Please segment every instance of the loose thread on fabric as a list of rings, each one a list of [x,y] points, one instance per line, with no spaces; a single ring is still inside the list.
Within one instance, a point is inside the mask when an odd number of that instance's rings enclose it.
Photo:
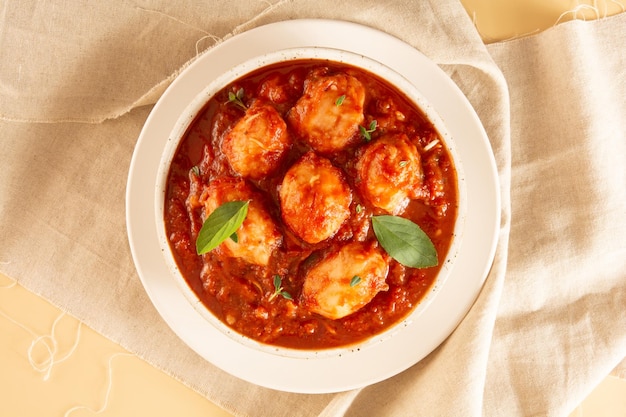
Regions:
[[[582,3],[577,3],[576,6],[571,9],[567,10],[560,14],[552,26],[552,28],[563,22],[567,16],[571,16],[571,20],[579,20],[588,21],[583,12],[586,10],[592,11],[594,15],[594,19],[598,19],[607,18],[609,15],[609,2],[619,7],[621,13],[626,12],[626,6],[621,2],[617,0],[605,0],[602,2],[603,6],[603,12],[601,12],[597,0],[593,0],[592,4]],[[542,31],[538,28],[522,34],[518,34],[511,37],[497,40],[503,42],[515,40],[536,34]],[[472,23],[475,28],[484,40],[486,37],[480,30],[478,24],[478,18],[475,10],[471,12]]]
[[[573,20],[581,20],[585,21],[587,20],[584,14],[580,15],[583,17],[579,17],[579,13],[585,10],[591,10],[595,14],[595,18],[598,19],[600,16],[599,10],[596,6],[588,4],[578,4],[577,6],[570,10],[565,11],[559,16],[553,26],[555,26],[561,23],[562,19],[571,14]]]
[[[60,358],[55,360],[55,357],[57,353],[58,343],[55,337],[55,332],[57,324],[66,313],[61,313],[54,322],[52,328],[50,335],[43,335],[34,339],[28,350],[28,354],[29,362],[34,369],[40,372],[45,372],[44,377],[44,382],[49,379],[53,366],[61,363],[68,359],[73,354],[77,347],[80,340],[82,325],[79,321],[74,342],[67,354]],[[43,343],[48,351],[49,355],[41,364],[37,363],[33,356],[33,352],[38,343]],[[50,341],[51,345],[45,342]]]
[[[14,287],[17,286],[17,281],[15,280],[10,280],[13,281],[6,285],[0,285],[0,289],[9,289]]]
[[[120,356],[135,356],[130,353],[119,352],[114,354],[109,358],[107,366],[107,384],[106,391],[104,397],[102,406],[98,410],[94,410],[93,408],[83,405],[74,406],[65,412],[64,417],[67,417],[74,412],[78,410],[85,410],[89,411],[94,414],[100,414],[106,410],[109,404],[113,383],[113,370],[112,363],[114,359]]]
[[[69,351],[63,356],[57,359],[56,356],[58,353],[58,343],[55,337],[56,326],[65,315],[64,312],[59,315],[53,323],[50,335],[39,335],[22,323],[0,310],[0,315],[12,323],[16,325],[31,335],[33,339],[27,351],[28,362],[35,371],[44,374],[43,379],[46,382],[50,377],[53,367],[67,360],[76,350],[80,340],[82,325],[79,321],[74,342]],[[37,361],[34,356],[35,347],[42,345],[46,354],[43,360]]]
[[[250,25],[262,18],[264,16],[281,6],[288,3],[292,2],[294,0],[279,0],[274,3],[267,0],[261,1],[269,6],[263,10],[257,15],[247,21],[240,24],[233,29],[231,33],[234,35],[246,31],[250,26]]]
[[[181,24],[192,29],[200,32],[204,34],[204,35],[196,41],[195,46],[196,57],[200,54],[199,45],[204,39],[209,39],[213,40],[216,44],[222,42],[223,39],[217,36],[210,33],[199,27],[195,26],[175,17],[160,11],[143,8],[137,6],[136,8],[140,10],[148,12],[157,14]]]
[[[50,377],[53,367],[69,359],[76,350],[80,341],[82,324],[79,320],[73,345],[65,355],[57,359],[55,358],[58,352],[58,343],[55,336],[56,328],[58,324],[67,313],[62,312],[54,321],[49,335],[39,335],[28,327],[4,312],[0,310],[0,315],[32,336],[33,339],[27,351],[28,362],[34,370],[40,373],[44,373],[43,381],[48,381]],[[130,353],[115,353],[108,359],[107,369],[108,381],[103,403],[99,409],[95,410],[87,406],[81,405],[75,406],[65,412],[64,417],[68,416],[75,411],[82,409],[89,411],[95,414],[99,414],[105,411],[109,404],[113,381],[113,376],[112,363],[115,358],[121,356],[135,356]],[[47,356],[42,361],[37,361],[34,356],[35,348],[42,344]],[[0,287],[0,289],[8,289],[17,285],[17,280],[11,280],[12,282],[8,285]]]
[[[601,12],[597,0],[593,0],[592,4],[583,3],[579,3],[573,8],[562,13],[558,18],[554,24],[554,26],[558,25],[566,16],[571,15],[573,20],[581,20],[586,21],[585,13],[580,13],[588,10],[592,11],[594,15],[593,19],[598,19],[607,18],[609,14],[609,3],[619,6],[621,12],[626,12],[626,6],[618,0],[605,0],[602,2],[603,6],[603,12]]]

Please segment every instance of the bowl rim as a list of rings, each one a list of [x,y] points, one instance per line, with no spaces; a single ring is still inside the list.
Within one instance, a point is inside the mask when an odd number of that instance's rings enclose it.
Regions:
[[[319,394],[334,393],[359,388],[391,378],[421,361],[441,345],[455,330],[471,310],[483,287],[493,264],[501,230],[501,193],[496,160],[488,135],[471,103],[445,69],[453,70],[455,66],[441,67],[411,44],[379,29],[343,20],[321,19],[295,19],[269,23],[237,32],[201,54],[178,74],[153,107],[140,132],[130,161],[125,195],[126,227],[129,247],[138,277],[157,314],[183,343],[208,363],[205,371],[211,373],[211,365],[237,378],[266,388],[295,393]],[[154,183],[163,145],[178,115],[197,92],[198,80],[222,71],[260,53],[300,46],[324,46],[343,49],[385,62],[413,82],[438,111],[449,129],[463,158],[468,201],[464,241],[454,269],[429,309],[409,326],[414,329],[394,338],[392,343],[380,344],[371,349],[319,360],[303,360],[264,354],[223,338],[214,344],[212,327],[198,316],[188,313],[194,309],[178,290],[162,259],[154,224]],[[162,345],[157,345],[149,353],[173,373],[179,372]],[[164,336],[154,317],[146,329],[148,337]],[[192,373],[180,376],[201,384]],[[177,347],[177,354],[186,352]]]
[[[466,191],[462,161],[453,140],[440,116],[429,102],[409,80],[388,66],[376,60],[363,55],[336,48],[312,46],[304,47],[286,48],[254,56],[231,68],[207,83],[188,104],[178,118],[169,135],[160,160],[155,187],[155,213],[157,234],[160,248],[169,271],[174,278],[179,289],[197,313],[225,336],[247,347],[270,354],[293,358],[308,359],[340,356],[348,352],[366,350],[376,344],[383,343],[408,327],[409,324],[425,311],[436,297],[438,291],[448,278],[460,248],[463,236],[466,208]],[[206,104],[215,94],[236,80],[253,72],[278,63],[299,61],[301,60],[313,60],[334,62],[349,65],[369,72],[382,79],[405,95],[424,115],[434,127],[449,153],[455,168],[457,180],[457,210],[452,239],[445,258],[441,261],[441,267],[435,279],[427,292],[406,316],[381,332],[355,343],[336,347],[317,349],[300,349],[285,347],[264,343],[244,335],[229,327],[215,316],[202,302],[186,281],[172,255],[165,228],[164,215],[166,183],[171,161],[186,133]]]

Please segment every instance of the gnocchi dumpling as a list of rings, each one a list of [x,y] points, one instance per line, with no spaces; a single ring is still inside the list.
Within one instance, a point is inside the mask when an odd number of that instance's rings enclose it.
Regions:
[[[389,263],[376,245],[360,242],[354,242],[343,246],[338,252],[333,252],[310,269],[305,276],[302,292],[302,305],[310,311],[331,319],[340,319],[353,313],[365,306],[381,291],[385,291],[389,289],[386,279],[389,268]]]
[[[216,209],[224,203],[232,201],[249,201],[248,213],[243,223],[237,231],[237,243],[229,237],[215,249],[221,255],[234,258],[240,258],[249,263],[259,265],[266,266],[272,253],[282,242],[282,235],[273,219],[266,208],[262,195],[258,192],[242,178],[226,177],[221,177],[210,182],[203,192],[200,201],[204,206],[205,219]]]
[[[423,193],[422,185],[424,176],[419,153],[415,145],[411,143],[406,134],[388,134],[366,145],[360,154],[356,163],[357,179],[357,186],[362,195],[374,206],[394,215],[402,213],[406,208],[411,199],[416,199],[421,197]]]
[[[245,114],[224,137],[222,144],[222,151],[235,171],[244,177],[254,179],[260,179],[273,172],[280,166],[286,151],[291,147],[291,141],[285,121],[272,105],[257,100],[247,109]]]
[[[339,73],[331,75],[324,75],[314,72],[306,81],[303,94],[294,107],[288,113],[287,120],[297,135],[310,145],[315,150],[322,153],[329,153],[339,151],[358,138],[357,132],[364,119],[363,111],[365,96],[365,89],[361,82],[355,77],[345,73]]]
[[[284,177],[279,190],[280,207],[283,220],[297,236],[306,242],[312,244],[320,242],[334,235],[350,215],[350,205],[352,201],[352,192],[344,177],[343,171],[333,165],[328,159],[321,157],[310,151],[288,169]]]

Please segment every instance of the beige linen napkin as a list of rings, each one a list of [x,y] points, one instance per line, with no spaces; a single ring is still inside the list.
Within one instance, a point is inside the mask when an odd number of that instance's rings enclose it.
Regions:
[[[490,414],[541,415],[547,412],[562,415],[574,408],[626,355],[626,54],[622,45],[626,31],[626,13],[594,22],[574,21],[554,28],[538,36],[488,46],[508,82],[511,99],[512,164],[511,199],[512,210],[509,261],[491,348],[484,400]]]
[[[460,3],[453,1],[314,1],[212,1],[160,2],[122,1],[102,3],[69,1],[33,2],[4,2],[0,34],[0,146],[3,164],[0,185],[0,268],[5,273],[237,415],[248,416],[564,415],[621,359],[626,351],[624,264],[625,151],[623,115],[626,90],[623,59],[608,49],[624,35],[624,15],[596,23],[569,24],[529,39],[485,47]],[[464,321],[443,345],[416,366],[389,380],[364,389],[333,395],[303,395],[282,393],[254,386],[223,373],[193,353],[167,327],[151,305],[134,270],[126,239],[124,220],[124,189],[134,143],[153,103],[176,74],[201,51],[229,36],[265,23],[301,17],[350,20],[384,30],[408,42],[440,65],[468,96],[485,126],[496,154],[503,196],[502,226],[496,260],[481,295]]]

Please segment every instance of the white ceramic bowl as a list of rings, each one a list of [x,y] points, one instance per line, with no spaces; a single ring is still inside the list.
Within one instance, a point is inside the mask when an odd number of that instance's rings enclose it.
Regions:
[[[454,265],[461,243],[465,219],[466,203],[466,194],[462,163],[453,140],[440,117],[428,102],[408,80],[385,65],[361,55],[337,49],[313,47],[287,49],[261,55],[248,60],[232,68],[210,82],[189,104],[185,110],[179,117],[166,143],[158,169],[155,196],[156,224],[160,247],[170,272],[178,284],[179,289],[193,306],[195,312],[220,331],[220,334],[246,346],[270,354],[296,358],[310,359],[331,356],[340,356],[350,352],[365,350],[375,344],[385,343],[397,333],[410,330],[408,324],[415,320],[433,301]],[[293,349],[264,344],[251,339],[234,331],[219,320],[204,306],[195,293],[191,290],[173,258],[167,238],[164,221],[164,200],[167,178],[171,162],[180,142],[191,124],[202,110],[207,102],[218,92],[236,80],[255,70],[277,63],[304,59],[327,60],[358,67],[376,75],[385,80],[407,96],[426,116],[435,127],[451,155],[456,171],[458,183],[458,207],[453,239],[446,258],[441,261],[441,268],[430,290],[406,318],[379,334],[375,335],[360,343],[345,347],[317,350]]]
[[[459,88],[441,68],[411,45],[382,31],[350,22],[332,20],[300,19],[273,23],[255,28],[230,37],[204,53],[182,71],[157,102],[146,121],[136,144],[130,166],[126,191],[126,220],[129,245],[138,275],[151,301],[161,317],[178,337],[201,357],[222,370],[243,380],[272,389],[301,393],[330,393],[358,388],[390,378],[417,363],[439,346],[454,330],[466,315],[482,288],[494,258],[500,226],[500,196],[496,164],[489,140],[477,114]],[[350,59],[358,66],[375,65],[373,71],[408,87],[405,93],[412,95],[437,126],[456,160],[459,178],[459,189],[467,206],[459,209],[466,216],[456,223],[462,232],[450,252],[451,262],[444,262],[445,268],[432,293],[410,318],[389,332],[364,343],[365,349],[343,349],[320,355],[314,352],[293,352],[260,345],[234,334],[217,323],[182,282],[164,244],[161,199],[166,161],[186,125],[191,122],[198,108],[218,86],[218,81],[207,87],[207,80],[222,80],[253,67],[275,55],[287,59],[286,50],[323,51],[315,47],[332,48],[335,60]],[[154,346],[156,356],[171,357],[171,352],[158,352],[166,347]],[[191,383],[201,383],[192,375],[180,375]],[[204,370],[209,377],[214,375],[208,365]],[[172,363],[169,371],[176,373],[176,363]],[[158,333],[157,327],[146,330]]]

